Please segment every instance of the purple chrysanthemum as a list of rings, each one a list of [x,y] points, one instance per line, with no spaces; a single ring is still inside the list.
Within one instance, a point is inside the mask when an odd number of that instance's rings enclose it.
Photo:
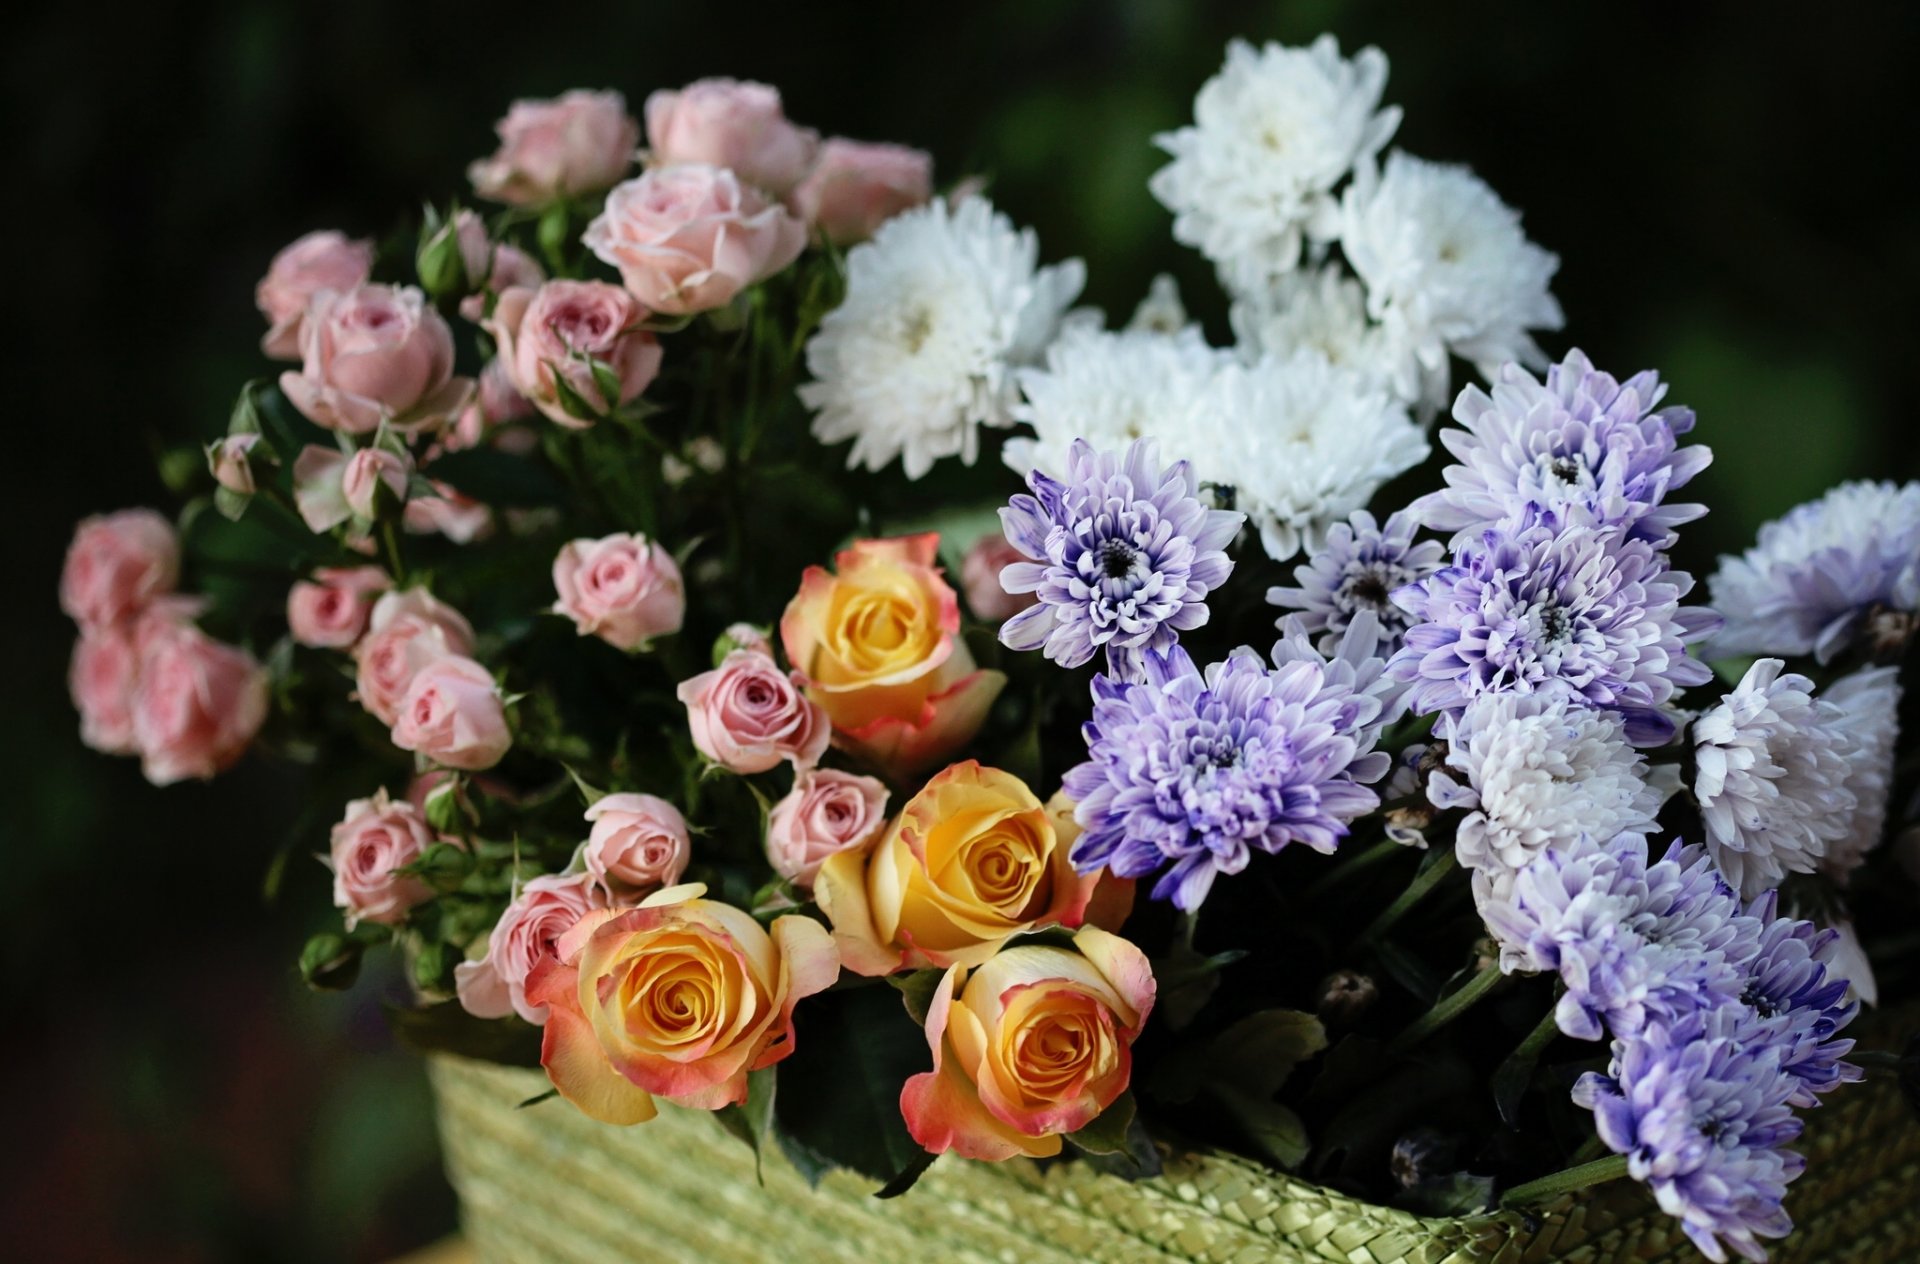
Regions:
[[[1379,701],[1339,683],[1318,663],[1297,660],[1275,670],[1245,648],[1201,673],[1180,648],[1145,653],[1146,681],[1134,684],[1095,676],[1093,716],[1083,728],[1091,758],[1068,772],[1063,782],[1084,831],[1072,846],[1072,861],[1083,873],[1105,866],[1121,877],[1161,875],[1151,894],[1190,911],[1201,905],[1216,875],[1243,870],[1253,851],[1275,852],[1292,843],[1331,853],[1348,831],[1349,822],[1379,805],[1377,794],[1355,778],[1384,773],[1355,735],[1368,729],[1379,713]]]
[[[1296,617],[1307,631],[1320,633],[1320,647],[1323,653],[1334,653],[1343,633],[1360,611],[1371,611],[1379,620],[1384,653],[1397,649],[1410,622],[1407,613],[1393,604],[1390,594],[1437,571],[1445,560],[1445,550],[1437,541],[1414,542],[1419,520],[1408,510],[1390,515],[1383,527],[1364,509],[1328,529],[1322,547],[1293,572],[1297,586],[1273,586],[1267,592],[1268,603],[1300,612]]]
[[[1043,649],[1046,656],[1065,667],[1080,666],[1104,647],[1111,673],[1126,680],[1141,679],[1143,652],[1172,648],[1180,633],[1207,622],[1206,594],[1224,581],[1233,567],[1224,550],[1245,520],[1244,514],[1208,508],[1198,497],[1198,481],[1186,460],[1161,469],[1156,442],[1142,439],[1122,453],[1097,452],[1082,439],[1071,445],[1065,482],[1036,469],[1027,476],[1032,495],[1017,495],[1000,511],[1007,540],[1028,559],[1004,568],[1000,581],[1009,594],[1035,593],[1039,601],[1001,626],[1000,641],[1016,650]]]
[[[1577,348],[1548,370],[1544,384],[1515,363],[1504,366],[1490,394],[1472,385],[1459,395],[1452,413],[1461,428],[1443,429],[1438,437],[1459,463],[1444,470],[1447,487],[1417,500],[1410,509],[1429,529],[1456,532],[1454,548],[1481,531],[1532,506],[1550,510],[1579,506],[1597,522],[1664,548],[1674,540],[1674,527],[1704,515],[1704,504],[1665,504],[1666,494],[1688,482],[1712,461],[1704,446],[1679,446],[1678,437],[1692,429],[1695,415],[1683,406],[1654,410],[1666,390],[1654,371],[1641,372],[1623,383],[1599,370]]]
[[[1718,623],[1711,612],[1678,604],[1693,586],[1691,576],[1671,568],[1651,543],[1592,525],[1581,516],[1540,513],[1487,531],[1457,554],[1452,565],[1394,593],[1394,601],[1416,619],[1392,665],[1396,677],[1412,684],[1408,703],[1417,714],[1445,713],[1457,718],[1471,699],[1485,693],[1559,691],[1623,715],[1628,739],[1637,745],[1661,745],[1677,731],[1667,707],[1676,689],[1706,683],[1712,672],[1684,648],[1712,632]]]
[[[1777,892],[1769,892],[1754,904],[1754,919],[1762,925],[1756,952],[1745,965],[1745,983],[1740,999],[1751,1012],[1747,1039],[1780,1047],[1783,1067],[1799,1082],[1792,1101],[1798,1106],[1817,1105],[1817,1094],[1862,1078],[1862,1069],[1843,1060],[1856,1043],[1837,1034],[1858,1014],[1858,1001],[1849,999],[1849,981],[1834,970],[1841,933],[1832,929],[1822,930],[1810,921],[1775,915]]]
[[[1876,610],[1909,617],[1920,611],[1920,484],[1849,482],[1761,527],[1756,544],[1739,557],[1724,557],[1709,582],[1714,604],[1727,620],[1711,647],[1714,656],[1814,654],[1824,664],[1848,646]]]
[[[1759,1239],[1783,1237],[1793,1226],[1782,1205],[1787,1185],[1804,1170],[1804,1158],[1784,1147],[1800,1134],[1801,1124],[1789,1105],[1799,1081],[1783,1067],[1780,1046],[1743,1040],[1738,1012],[1725,1008],[1689,1014],[1671,1026],[1651,1026],[1639,1034],[1615,1040],[1609,1074],[1588,1073],[1574,1086],[1574,1101],[1594,1111],[1598,1134],[1612,1150],[1627,1157],[1629,1174],[1649,1187],[1663,1210],[1679,1219],[1690,1240],[1711,1260],[1725,1262],[1727,1245],[1752,1261],[1767,1258]]]

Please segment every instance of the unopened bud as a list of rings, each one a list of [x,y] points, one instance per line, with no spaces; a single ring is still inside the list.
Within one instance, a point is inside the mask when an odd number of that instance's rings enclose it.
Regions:
[[[711,655],[713,664],[717,667],[730,653],[742,650],[773,657],[773,647],[767,630],[747,623],[735,623],[727,628],[715,641]]]
[[[1403,1188],[1411,1188],[1432,1180],[1450,1175],[1458,1169],[1461,1146],[1458,1138],[1434,1128],[1424,1126],[1413,1129],[1395,1142],[1389,1162],[1392,1178]]]
[[[447,944],[440,942],[429,942],[420,947],[412,962],[412,974],[414,983],[422,992],[433,993],[447,991],[452,968],[458,958]]]
[[[1347,1027],[1353,1025],[1371,1009],[1378,997],[1378,987],[1370,976],[1344,968],[1329,975],[1320,982],[1316,1013],[1327,1027]]]
[[[430,826],[438,833],[449,834],[457,832],[462,824],[462,812],[460,798],[462,786],[459,776],[448,776],[435,784],[426,796],[423,807],[424,814]]]
[[[1920,614],[1876,604],[1869,612],[1863,624],[1860,636],[1861,646],[1868,657],[1877,665],[1896,665],[1903,660],[1916,632],[1920,627]]]
[[[446,220],[423,237],[416,254],[416,265],[421,285],[428,295],[437,299],[447,294],[464,295],[470,287],[455,220]]]

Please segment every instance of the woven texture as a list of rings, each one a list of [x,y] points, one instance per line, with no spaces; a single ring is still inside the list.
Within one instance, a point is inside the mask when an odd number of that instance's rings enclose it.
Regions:
[[[628,1130],[596,1124],[557,1101],[515,1109],[548,1086],[540,1073],[439,1056],[431,1065],[449,1174],[460,1196],[465,1231],[484,1264],[599,1264],[628,1259],[703,1264],[774,1260],[795,1264],[864,1259],[973,1264],[1322,1264],[1514,1264],[1697,1261],[1702,1257],[1637,1185],[1622,1181],[1561,1199],[1530,1221],[1513,1214],[1433,1220],[1367,1204],[1227,1155],[1176,1156],[1159,1179],[1131,1184],[1069,1162],[1042,1170],[1022,1160],[993,1166],[944,1157],[909,1194],[884,1204],[870,1197],[872,1183],[838,1172],[813,1189],[785,1162],[770,1155],[758,1180],[752,1153],[708,1116],[663,1104],[657,1120]],[[1889,1080],[1843,1088],[1811,1116],[1802,1146],[1811,1164],[1788,1198],[1796,1232],[1772,1253],[1776,1264],[1907,1264],[1920,1259],[1920,1133]]]

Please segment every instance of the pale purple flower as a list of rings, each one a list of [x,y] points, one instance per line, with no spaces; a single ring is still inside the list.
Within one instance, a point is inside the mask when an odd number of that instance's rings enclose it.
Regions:
[[[1792,1100],[1798,1106],[1818,1105],[1817,1096],[1843,1083],[1863,1079],[1862,1069],[1842,1060],[1856,1043],[1837,1034],[1858,1014],[1859,1002],[1848,998],[1849,980],[1838,970],[1843,946],[1840,931],[1820,928],[1810,921],[1776,915],[1776,893],[1768,892],[1752,908],[1752,918],[1762,926],[1755,952],[1744,965],[1745,983],[1739,998],[1752,1013],[1745,1025],[1747,1040],[1772,1044],[1782,1050],[1782,1064],[1799,1082]]]
[[[1093,718],[1083,727],[1091,758],[1068,772],[1062,782],[1084,831],[1072,846],[1072,862],[1084,873],[1104,866],[1120,877],[1160,876],[1151,894],[1190,912],[1202,903],[1216,875],[1239,873],[1256,851],[1272,853],[1294,843],[1328,854],[1335,850],[1354,819],[1378,807],[1378,795],[1355,777],[1385,772],[1355,738],[1378,717],[1379,702],[1331,679],[1330,669],[1306,660],[1273,669],[1245,648],[1200,672],[1182,648],[1146,652],[1146,681],[1131,683],[1095,676]]]
[[[1398,648],[1411,618],[1393,603],[1390,594],[1437,571],[1444,564],[1445,550],[1437,541],[1414,542],[1420,521],[1409,511],[1394,513],[1381,527],[1370,513],[1361,509],[1328,529],[1323,545],[1306,563],[1293,569],[1296,586],[1273,586],[1267,592],[1268,603],[1295,611],[1304,629],[1319,633],[1322,652],[1334,653],[1342,634],[1360,611],[1371,611],[1378,619],[1386,654]]]
[[[1756,654],[1785,656],[1812,653],[1824,664],[1850,645],[1870,616],[1881,610],[1910,615],[1920,611],[1920,483],[1849,482],[1761,527],[1756,544],[1739,557],[1724,557],[1709,582],[1713,603],[1727,621],[1710,646],[1714,657]]]
[[[1662,1210],[1679,1219],[1686,1234],[1709,1259],[1724,1263],[1728,1246],[1752,1261],[1767,1258],[1760,1239],[1783,1237],[1793,1225],[1782,1204],[1788,1184],[1804,1170],[1804,1158],[1785,1148],[1802,1130],[1790,1104],[1800,1081],[1784,1068],[1779,1045],[1745,1038],[1740,1012],[1731,1007],[1688,1014],[1671,1026],[1654,1026],[1615,1041],[1608,1074],[1588,1073],[1575,1085],[1573,1100],[1594,1112],[1597,1132],[1610,1149],[1627,1157],[1629,1174],[1648,1186]]]
[[[1208,508],[1198,497],[1199,485],[1187,461],[1161,468],[1154,440],[1136,440],[1123,454],[1097,451],[1077,439],[1069,454],[1064,482],[1036,469],[1027,476],[1032,495],[1017,495],[1000,511],[1007,540],[1029,560],[1004,568],[1000,580],[1008,594],[1035,593],[1039,602],[1003,624],[1000,641],[1016,650],[1042,649],[1047,657],[1066,667],[1080,666],[1104,647],[1111,673],[1125,679],[1141,679],[1143,652],[1174,647],[1180,632],[1203,626],[1209,616],[1204,598],[1230,574],[1233,564],[1224,551],[1245,520],[1242,514]]]
[[[1457,552],[1453,564],[1394,593],[1394,602],[1416,619],[1392,665],[1396,677],[1412,684],[1408,702],[1415,713],[1458,716],[1473,698],[1493,692],[1562,692],[1622,715],[1629,740],[1640,746],[1662,745],[1676,733],[1669,707],[1676,690],[1711,680],[1711,670],[1688,654],[1686,645],[1711,633],[1717,623],[1711,612],[1678,604],[1693,586],[1690,575],[1670,568],[1652,544],[1592,525],[1582,517],[1542,513],[1488,530]]]
[[[1654,371],[1641,372],[1623,383],[1599,370],[1577,348],[1548,370],[1544,384],[1515,363],[1503,366],[1490,394],[1473,385],[1461,391],[1452,413],[1461,428],[1441,430],[1439,440],[1459,461],[1442,472],[1448,486],[1415,501],[1410,512],[1431,529],[1456,532],[1453,547],[1532,506],[1550,510],[1579,506],[1599,524],[1618,527],[1663,549],[1675,538],[1674,528],[1707,512],[1702,504],[1665,504],[1665,496],[1690,480],[1712,461],[1709,448],[1679,445],[1678,437],[1693,428],[1694,413],[1678,406],[1655,410],[1666,389]]]
[[[1347,690],[1351,696],[1335,723],[1354,738],[1359,753],[1349,770],[1356,780],[1371,784],[1383,779],[1393,767],[1391,754],[1373,749],[1385,727],[1404,716],[1406,686],[1388,673],[1390,650],[1376,615],[1361,610],[1331,646],[1324,639],[1317,646],[1297,618],[1290,616],[1280,622],[1281,636],[1269,653],[1274,668],[1284,669],[1294,662],[1307,662],[1322,670],[1326,685]]]

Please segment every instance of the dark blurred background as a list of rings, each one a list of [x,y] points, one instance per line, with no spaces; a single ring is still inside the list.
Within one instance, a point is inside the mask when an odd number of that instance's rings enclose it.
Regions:
[[[386,1038],[376,977],[348,997],[305,995],[292,970],[298,944],[327,911],[322,829],[300,828],[301,776],[252,761],[215,784],[152,790],[134,766],[83,750],[62,681],[72,634],[53,597],[70,525],[84,513],[166,500],[150,459],[161,446],[218,434],[239,384],[263,371],[251,288],[276,248],[312,227],[379,236],[429,198],[445,204],[512,97],[610,85],[638,107],[649,90],[717,73],[780,85],[793,118],[831,133],[900,140],[934,152],[942,184],[978,171],[1013,219],[1038,228],[1045,258],[1086,257],[1090,298],[1122,321],[1155,272],[1172,271],[1218,341],[1225,309],[1200,258],[1176,247],[1144,181],[1162,160],[1148,138],[1182,123],[1231,35],[1304,43],[1322,28],[1391,56],[1388,100],[1406,108],[1397,143],[1421,156],[1469,162],[1523,213],[1532,237],[1560,254],[1567,334],[1606,368],[1660,368],[1718,456],[1699,489],[1715,513],[1684,542],[1697,573],[1772,516],[1845,476],[1912,477],[1913,296],[1920,293],[1920,242],[1911,195],[1920,11],[1906,6],[1777,12],[1745,6],[1319,3],[1031,0],[966,6],[424,3],[201,0],[192,5],[36,6],[11,21],[3,57],[11,159],[3,268],[23,282],[5,308],[6,379],[14,384],[3,477],[9,583],[0,809],[10,898],[0,924],[5,1142],[0,1151],[0,1236],[11,1259],[42,1261],[380,1261],[450,1231],[455,1207],[439,1168],[421,1066]],[[268,858],[291,840],[297,855],[277,906],[259,894]]]

